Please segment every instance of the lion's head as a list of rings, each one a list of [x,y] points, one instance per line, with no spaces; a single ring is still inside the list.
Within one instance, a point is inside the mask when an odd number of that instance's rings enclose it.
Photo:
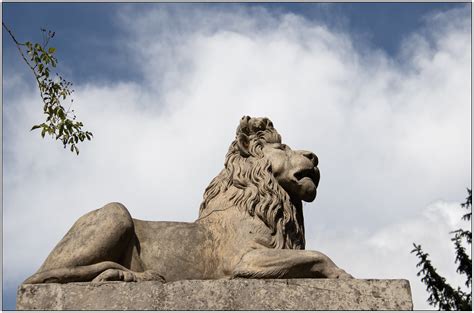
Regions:
[[[304,249],[305,244],[303,218],[301,201],[313,201],[316,196],[316,191],[319,181],[318,159],[315,154],[307,151],[293,151],[288,146],[281,143],[281,137],[275,129],[272,122],[267,118],[251,118],[245,115],[241,120],[237,129],[236,138],[230,146],[225,159],[225,167],[218,176],[214,178],[204,193],[204,199],[200,207],[200,218],[216,210],[222,210],[222,203],[213,206],[213,201],[219,195],[227,193],[227,198],[232,206],[239,207],[252,216],[256,216],[260,219],[272,230],[273,237],[272,248]]]

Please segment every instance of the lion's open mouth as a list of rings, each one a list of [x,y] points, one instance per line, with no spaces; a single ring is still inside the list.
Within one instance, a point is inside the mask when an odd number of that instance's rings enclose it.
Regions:
[[[314,183],[316,185],[318,184],[319,180],[317,173],[315,168],[307,168],[309,169],[304,169],[297,172],[294,175],[295,178],[298,182],[307,177],[308,178],[310,178]]]

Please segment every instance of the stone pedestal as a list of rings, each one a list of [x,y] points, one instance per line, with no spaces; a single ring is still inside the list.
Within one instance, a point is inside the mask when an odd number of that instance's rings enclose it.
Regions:
[[[369,280],[297,279],[235,279],[233,280],[197,280],[179,281],[167,283],[151,282],[128,283],[122,282],[53,284],[21,285],[17,295],[17,309],[22,310],[413,310],[409,281],[405,280]]]

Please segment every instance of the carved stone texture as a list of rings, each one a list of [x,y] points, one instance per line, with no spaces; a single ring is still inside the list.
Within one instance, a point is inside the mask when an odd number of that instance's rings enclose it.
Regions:
[[[353,277],[335,265],[330,258],[318,251],[304,251],[305,244],[302,201],[310,202],[315,199],[320,177],[317,155],[306,150],[293,150],[281,142],[281,138],[269,118],[252,118],[245,116],[240,120],[235,139],[230,145],[224,161],[224,168],[211,182],[205,191],[198,218],[194,223],[144,221],[132,218],[125,206],[119,203],[111,203],[80,217],[49,255],[39,270],[24,282],[29,284],[52,283],[118,281],[173,281],[189,279],[252,278],[336,278],[349,279]]]
[[[373,280],[297,279],[263,279],[259,280],[241,279],[232,280],[194,280],[178,281],[170,283],[148,282],[127,283],[119,282],[52,284],[22,285],[18,290],[17,309],[22,310],[409,310],[413,309],[409,282],[405,280]]]

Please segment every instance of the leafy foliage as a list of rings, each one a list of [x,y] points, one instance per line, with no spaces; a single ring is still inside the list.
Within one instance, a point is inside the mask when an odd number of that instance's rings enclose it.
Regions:
[[[430,295],[427,300],[430,305],[437,306],[439,310],[464,310],[471,311],[472,307],[472,293],[462,291],[460,287],[455,289],[447,283],[445,278],[439,275],[428,257],[428,253],[423,252],[421,245],[413,244],[414,248],[410,253],[415,253],[420,260],[417,266],[422,268],[416,275],[422,276],[421,281],[426,285],[426,289]],[[456,257],[455,264],[458,264],[457,273],[467,276],[465,284],[468,289],[472,286],[472,261],[463,244],[463,239],[465,239],[468,245],[471,245],[472,239],[472,234],[470,230],[459,229],[451,232],[455,236],[450,239],[454,242]],[[469,210],[471,210],[466,214],[461,218],[470,222],[472,211],[472,193],[470,189],[467,189],[468,195],[466,202],[460,205]]]
[[[55,55],[56,49],[52,47],[48,47],[49,41],[55,36],[55,32],[49,31],[42,29],[43,43],[33,43],[28,41],[23,43],[18,42],[8,27],[2,22],[3,27],[6,29],[16,45],[23,59],[34,74],[40,93],[41,98],[44,104],[43,111],[46,116],[46,121],[32,127],[31,130],[41,130],[41,135],[44,139],[46,133],[56,140],[60,140],[65,148],[69,147],[71,152],[75,152],[79,155],[78,143],[86,139],[90,141],[93,136],[91,132],[82,130],[83,123],[76,120],[76,116],[74,112],[71,108],[73,100],[71,99],[69,108],[66,110],[62,103],[69,96],[74,92],[71,82],[67,81],[58,74],[52,79],[50,74],[51,70],[57,66],[58,61]]]

